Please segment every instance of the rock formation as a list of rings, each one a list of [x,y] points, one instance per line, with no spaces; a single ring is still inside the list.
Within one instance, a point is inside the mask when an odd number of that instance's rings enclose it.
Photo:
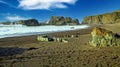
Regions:
[[[29,26],[38,26],[39,24],[37,20],[35,19],[30,19],[26,20],[21,20],[16,23],[24,25]]]
[[[79,23],[78,19],[73,19],[69,17],[65,17],[67,18],[60,16],[52,16],[49,22],[50,25],[78,25]]]
[[[94,28],[93,29],[91,33],[92,37],[92,41],[90,41],[90,44],[97,47],[111,46],[120,46],[120,35],[116,34],[111,31],[106,30],[101,28],[96,27]]]
[[[37,39],[38,41],[47,42],[62,42],[67,43],[69,41],[63,38],[53,37],[45,35],[42,36],[38,36]]]
[[[82,22],[82,24],[105,24],[116,23],[120,23],[120,10],[118,10],[116,11],[111,13],[107,13],[99,15],[93,16],[86,16]]]

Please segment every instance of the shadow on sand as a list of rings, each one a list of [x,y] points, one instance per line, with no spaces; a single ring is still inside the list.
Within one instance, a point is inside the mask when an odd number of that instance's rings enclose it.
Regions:
[[[0,56],[10,56],[23,53],[25,50],[26,49],[20,48],[0,48]]]

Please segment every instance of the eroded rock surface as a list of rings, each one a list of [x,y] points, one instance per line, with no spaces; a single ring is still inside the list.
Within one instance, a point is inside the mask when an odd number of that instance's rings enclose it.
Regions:
[[[79,20],[77,19],[73,19],[70,17],[57,16],[52,16],[49,22],[50,25],[78,25],[79,24]]]
[[[38,36],[37,39],[38,41],[47,42],[62,42],[67,43],[68,41],[68,40],[63,38],[53,37],[45,35],[41,36]]]
[[[39,26],[39,22],[35,19],[29,19],[27,20],[22,20],[18,21],[18,24],[20,24],[28,26]]]
[[[97,47],[112,46],[120,46],[120,35],[116,34],[111,31],[106,30],[98,27],[97,27],[93,28],[93,29],[91,33],[92,37],[92,42],[91,40],[90,44]]]
[[[90,16],[86,16],[82,22],[84,24],[107,24],[116,23],[120,23],[120,10],[117,10],[117,11],[109,13],[102,14],[100,15]]]

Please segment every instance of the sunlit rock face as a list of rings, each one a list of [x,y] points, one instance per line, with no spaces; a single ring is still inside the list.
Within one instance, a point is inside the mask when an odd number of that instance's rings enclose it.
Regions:
[[[79,20],[77,19],[73,19],[70,17],[57,16],[52,16],[49,22],[50,25],[78,25],[79,24]]]
[[[107,24],[120,23],[120,10],[119,10],[109,13],[102,14],[93,16],[88,16],[84,17],[83,22],[82,20],[82,24]]]
[[[111,46],[120,46],[120,35],[116,34],[111,31],[106,30],[101,28],[95,27],[94,29],[93,27],[92,33],[91,31],[92,39],[89,43],[93,46],[98,47]]]

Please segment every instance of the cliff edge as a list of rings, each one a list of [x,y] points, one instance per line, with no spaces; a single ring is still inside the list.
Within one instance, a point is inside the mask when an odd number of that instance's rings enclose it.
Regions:
[[[91,16],[87,16],[83,19],[82,24],[109,24],[116,23],[120,23],[120,10],[116,10],[116,11],[109,13],[107,13],[99,15]]]

